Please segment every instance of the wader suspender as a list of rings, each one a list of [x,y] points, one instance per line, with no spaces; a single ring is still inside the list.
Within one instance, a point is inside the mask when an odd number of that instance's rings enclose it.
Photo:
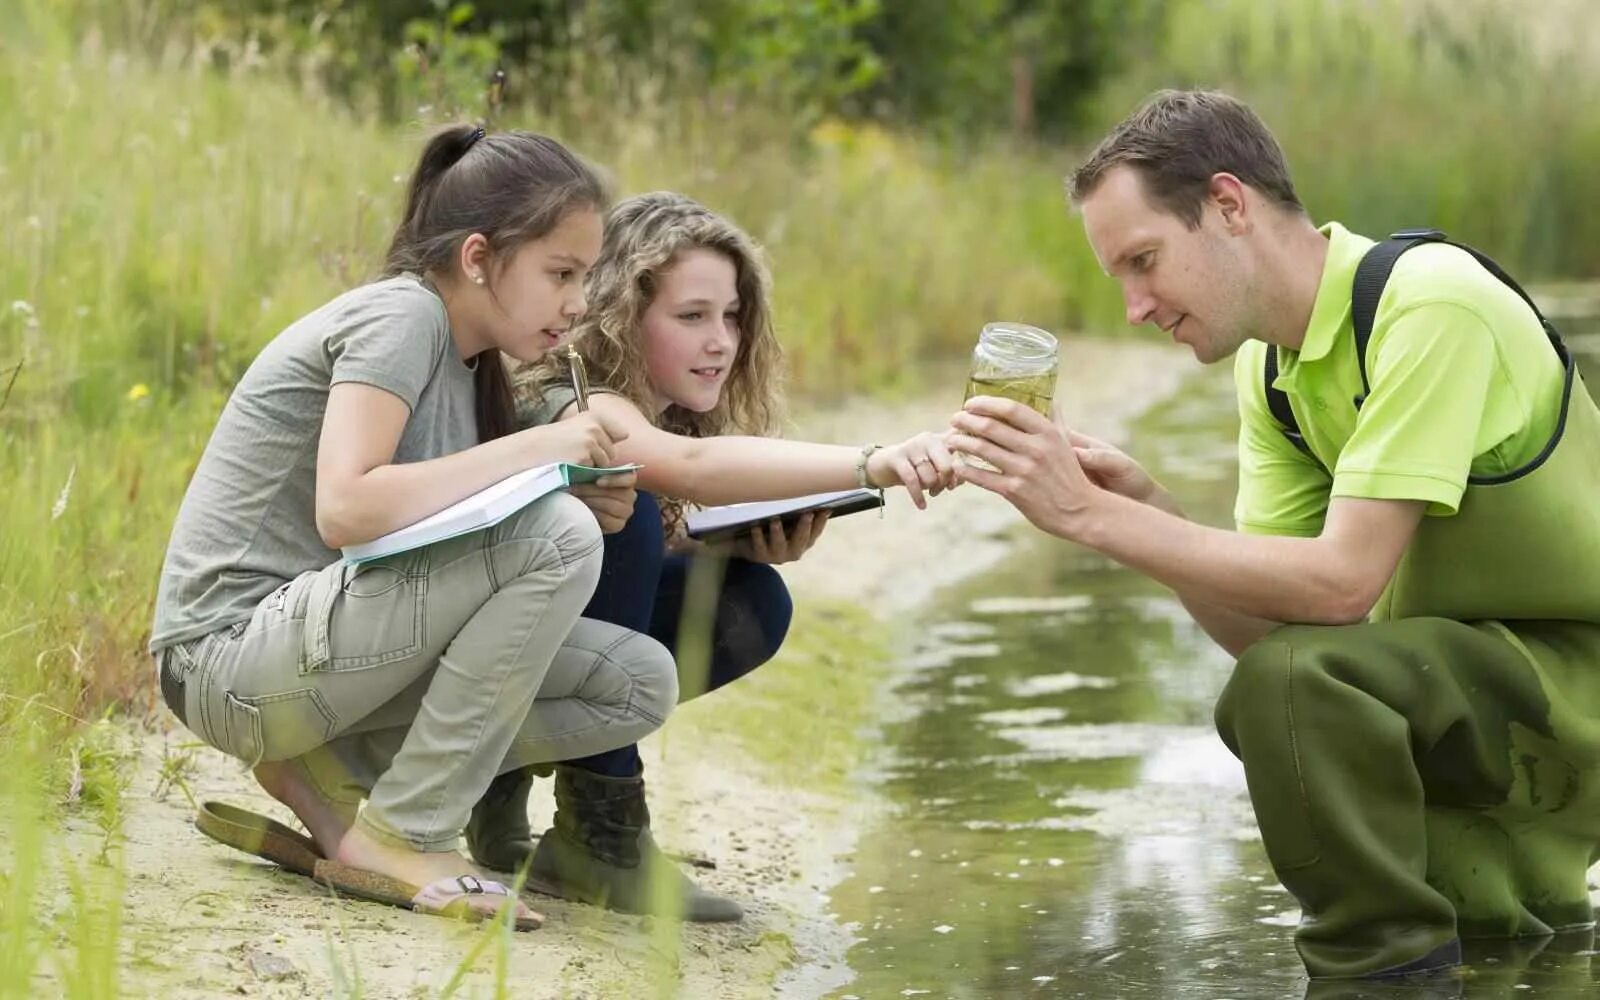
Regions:
[[[1486,270],[1511,289],[1534,311],[1567,372],[1567,393],[1571,391],[1573,365],[1566,348],[1556,331],[1527,293],[1491,259],[1473,248],[1448,239],[1442,231],[1431,229],[1410,229],[1396,232],[1367,251],[1358,266],[1352,285],[1352,317],[1362,392],[1352,400],[1358,412],[1370,391],[1366,362],[1366,353],[1379,300],[1396,261],[1406,251],[1425,243],[1440,242],[1457,247],[1472,255]],[[1266,401],[1283,434],[1295,447],[1321,464],[1305,441],[1286,394],[1273,386],[1278,373],[1277,346],[1268,343],[1263,371]]]

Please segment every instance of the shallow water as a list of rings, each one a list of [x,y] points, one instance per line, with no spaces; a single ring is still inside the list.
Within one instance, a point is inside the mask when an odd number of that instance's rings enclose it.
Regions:
[[[1211,724],[1211,707],[1232,666],[1168,592],[1090,552],[1026,532],[1016,554],[1003,566],[946,594],[929,609],[898,694],[909,705],[906,719],[891,726],[876,776],[894,814],[863,835],[851,878],[833,893],[834,908],[860,937],[848,958],[859,977],[834,997],[1400,998],[1600,996],[1600,969],[1592,934],[1473,950],[1462,974],[1438,981],[1384,987],[1308,983],[1290,938],[1299,910],[1270,872],[1256,832],[1240,766],[1220,743]],[[1177,494],[1192,518],[1228,526],[1236,474],[1234,403],[1227,365],[1202,372],[1136,428],[1131,450]]]

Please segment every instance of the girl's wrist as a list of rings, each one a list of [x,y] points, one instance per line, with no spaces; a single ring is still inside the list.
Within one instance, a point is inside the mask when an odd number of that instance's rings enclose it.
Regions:
[[[861,447],[855,467],[858,488],[869,489],[882,489],[881,485],[874,481],[871,468],[873,457],[882,450],[882,446],[875,444],[866,444]]]

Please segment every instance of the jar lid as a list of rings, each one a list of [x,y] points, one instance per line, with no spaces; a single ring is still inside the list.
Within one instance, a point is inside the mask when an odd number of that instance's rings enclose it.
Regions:
[[[1018,361],[1045,360],[1055,357],[1058,349],[1057,339],[1047,331],[1030,325],[1012,322],[992,322],[984,326],[980,334],[980,342],[999,349]]]

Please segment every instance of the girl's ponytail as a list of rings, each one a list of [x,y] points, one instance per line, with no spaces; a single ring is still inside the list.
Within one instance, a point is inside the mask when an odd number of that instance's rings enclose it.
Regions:
[[[447,274],[454,270],[460,245],[472,233],[482,234],[497,261],[504,263],[524,244],[548,235],[575,209],[605,210],[608,199],[606,185],[596,170],[552,138],[520,130],[486,135],[481,127],[464,124],[445,128],[430,138],[411,177],[403,215],[397,226],[387,256],[385,273]],[[491,440],[515,430],[514,398],[508,371],[498,350],[479,355],[474,377],[479,441]]]
[[[391,275],[410,270],[418,270],[417,250],[421,241],[416,222],[424,215],[429,200],[445,172],[461,160],[474,144],[485,136],[485,130],[480,126],[457,124],[439,131],[427,143],[410,179],[403,214],[391,241],[386,260],[385,272]]]

